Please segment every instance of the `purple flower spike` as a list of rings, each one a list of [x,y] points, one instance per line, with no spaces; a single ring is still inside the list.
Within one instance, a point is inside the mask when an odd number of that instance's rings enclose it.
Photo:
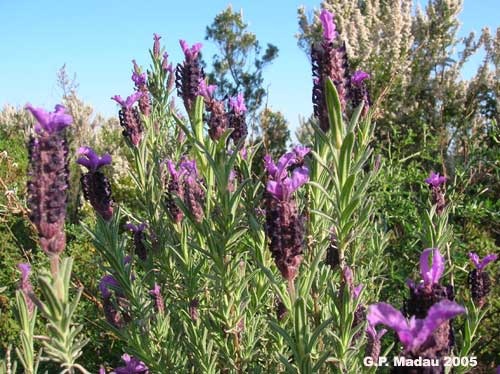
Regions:
[[[268,173],[268,180],[266,186],[267,195],[266,200],[266,232],[270,240],[269,247],[278,268],[285,279],[292,280],[296,277],[302,258],[302,248],[304,231],[303,226],[304,217],[299,214],[296,202],[293,197],[293,193],[310,180],[307,167],[297,165],[297,154],[292,151],[282,156],[276,165],[268,154],[264,158],[265,167]],[[302,155],[302,150],[295,150]]]
[[[465,308],[449,300],[444,300],[430,307],[426,319],[417,319],[413,317],[408,321],[401,312],[390,305],[385,303],[378,303],[369,307],[368,312],[367,319],[370,325],[374,328],[380,323],[394,330],[397,334],[400,341],[403,345],[406,353],[410,352],[418,356],[420,349],[429,339],[436,330],[441,327],[444,323],[460,314],[465,313]]]
[[[177,65],[175,76],[175,81],[178,96],[182,98],[187,112],[191,116],[195,100],[198,95],[200,82],[205,79],[205,75],[199,59],[199,52],[202,46],[200,43],[196,44],[190,48],[188,44],[183,40],[180,40],[180,44],[183,50],[185,57],[185,59],[182,64]],[[170,78],[168,86],[170,87]],[[169,78],[173,77],[172,74]]]
[[[320,20],[322,24],[323,28],[323,38],[328,42],[332,42],[335,38],[337,34],[336,30],[336,26],[333,19],[334,19],[334,14],[330,12],[327,10],[323,9],[320,15]]]
[[[244,97],[242,93],[237,93],[239,94],[235,97],[231,97],[229,100],[229,105],[232,110],[238,115],[240,115],[246,112],[248,110],[247,109],[244,102]]]
[[[120,125],[124,128],[123,135],[131,142],[133,146],[137,146],[140,142],[142,137],[142,131],[143,131],[141,119],[137,108],[133,108],[134,103],[141,99],[142,100],[139,104],[141,111],[145,116],[149,115],[149,98],[146,86],[142,84],[140,90],[129,96],[124,100],[118,95],[112,97],[121,107],[119,114]]]
[[[470,252],[469,254],[469,258],[470,258],[474,265],[478,270],[480,272],[491,262],[495,261],[498,259],[498,255],[494,254],[491,254],[484,257],[482,261],[481,262],[479,257],[476,253]]]
[[[365,80],[370,78],[370,74],[367,73],[361,70],[357,70],[352,76],[351,79],[351,83],[356,84],[354,85],[359,85]]]
[[[121,108],[127,109],[131,109],[131,108],[135,102],[136,102],[140,99],[143,94],[142,92],[135,92],[135,93],[129,96],[128,96],[124,101],[120,95],[116,95],[111,98],[111,99],[115,101],[123,107]]]
[[[30,111],[37,121],[39,126],[36,126],[36,129],[42,129],[48,133],[52,133],[57,132],[62,130],[73,122],[73,119],[71,115],[65,113],[65,107],[61,105],[55,105],[55,112],[47,112],[42,108],[35,108],[28,103],[25,108]]]
[[[105,369],[103,365],[101,365],[99,370],[99,374],[106,374],[106,373]]]
[[[66,242],[64,227],[67,203],[68,175],[68,149],[65,131],[61,131],[72,122],[72,117],[66,114],[63,105],[56,105],[55,112],[49,113],[40,108],[33,108],[29,104],[25,107],[31,112],[37,121],[35,128],[35,133],[29,140],[28,205],[30,212],[30,219],[37,229],[42,249],[50,256],[58,255],[64,250]]]
[[[426,178],[425,181],[429,186],[434,187],[438,187],[442,184],[446,182],[447,178],[443,176],[439,176],[441,175],[438,173],[434,173],[432,170],[429,177],[430,178]]]
[[[496,261],[498,257],[496,254],[492,254],[485,256],[481,261],[479,256],[475,253],[471,252],[470,251],[469,256],[474,265],[475,268],[470,271],[468,275],[468,281],[471,294],[472,298],[477,305],[482,308],[486,304],[488,296],[491,290],[491,281],[488,272],[482,270],[491,262]]]
[[[100,167],[111,164],[112,160],[111,156],[107,153],[100,157],[96,154],[92,148],[84,146],[78,149],[77,154],[85,156],[85,157],[78,158],[76,162],[81,165],[85,167],[90,171],[94,172],[98,170]]]
[[[127,354],[123,354],[122,358],[126,366],[117,368],[110,374],[149,374],[149,370],[147,366],[141,361]]]
[[[111,164],[112,160],[110,155],[106,154],[100,157],[96,154],[92,148],[88,147],[82,147],[78,149],[78,154],[85,156],[78,159],[76,162],[81,165],[87,168],[88,172],[82,175],[80,181],[81,181],[82,189],[85,199],[90,202],[93,207],[100,216],[108,222],[111,218],[113,213],[111,191],[111,185],[108,179],[99,169],[103,166]]]
[[[430,248],[425,250],[424,250],[420,258],[420,271],[422,278],[424,282],[424,286],[429,287],[433,285],[438,283],[444,271],[445,262],[444,258],[440,253],[438,248]],[[432,265],[429,269],[429,258],[432,251],[433,256],[432,261]]]

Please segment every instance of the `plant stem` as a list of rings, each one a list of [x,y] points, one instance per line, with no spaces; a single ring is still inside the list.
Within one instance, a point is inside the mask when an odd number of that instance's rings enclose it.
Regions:
[[[59,272],[59,256],[57,255],[52,255],[50,258],[50,262],[51,272],[53,277],[56,277]]]

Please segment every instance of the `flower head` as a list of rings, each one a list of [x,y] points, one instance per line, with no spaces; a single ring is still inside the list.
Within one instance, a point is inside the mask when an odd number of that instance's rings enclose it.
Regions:
[[[328,42],[332,42],[335,38],[337,34],[336,30],[336,26],[334,20],[334,14],[325,9],[323,9],[320,14],[320,20],[322,24],[323,28],[323,38]]]
[[[469,257],[478,271],[481,271],[491,262],[497,261],[498,255],[494,254],[490,254],[484,257],[482,261],[476,253],[470,252]]]
[[[112,160],[111,156],[107,153],[100,157],[98,156],[92,148],[86,146],[78,148],[77,155],[83,155],[84,157],[78,158],[76,162],[81,165],[85,167],[90,171],[94,172],[98,170],[100,167],[111,164]]]
[[[419,349],[424,345],[432,334],[437,329],[444,323],[460,314],[465,313],[465,308],[449,300],[443,300],[431,307],[428,312],[427,316],[423,319],[417,319],[413,316],[409,321],[404,317],[402,313],[390,305],[385,303],[378,303],[369,307],[367,318],[369,325],[375,329],[377,325],[382,324],[392,329],[396,332],[401,343],[403,344],[405,352],[410,352],[414,354],[418,354]]]
[[[438,187],[442,184],[446,182],[447,178],[443,176],[439,176],[441,175],[438,173],[434,173],[432,170],[429,177],[425,179],[425,181],[429,186],[434,187]]]
[[[36,108],[27,103],[26,109],[30,111],[37,121],[37,126],[36,124],[35,129],[38,133],[42,129],[48,133],[51,133],[60,131],[71,124],[74,121],[71,115],[65,113],[66,110],[64,106],[60,105],[55,105],[55,112],[47,112],[42,108]]]

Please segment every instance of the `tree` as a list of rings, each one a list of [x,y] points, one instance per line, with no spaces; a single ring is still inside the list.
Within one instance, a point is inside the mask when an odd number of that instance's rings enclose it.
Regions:
[[[278,55],[278,47],[268,43],[263,55],[261,46],[255,34],[248,31],[248,26],[243,19],[243,12],[234,12],[230,4],[227,9],[218,14],[211,25],[207,27],[205,39],[214,43],[219,51],[213,56],[213,63],[212,70],[208,75],[210,83],[217,85],[217,94],[223,96],[227,95],[234,96],[239,92],[243,92],[248,110],[248,117],[254,123],[257,119],[259,110],[267,94],[263,86],[264,81],[263,74],[263,69],[273,61]]]

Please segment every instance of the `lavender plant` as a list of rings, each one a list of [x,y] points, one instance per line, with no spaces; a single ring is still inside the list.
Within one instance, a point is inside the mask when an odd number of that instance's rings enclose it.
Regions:
[[[348,53],[329,11],[321,12],[322,40],[311,48],[313,84],[314,141],[311,147],[295,147],[277,158],[265,155],[263,177],[252,174],[253,164],[260,145],[247,142],[246,103],[242,94],[223,99],[216,97],[216,87],[207,84],[200,60],[201,44],[188,45],[180,40],[185,59],[174,71],[158,35],[154,35],[150,66],[145,70],[133,60],[132,81],[134,91],[126,100],[113,96],[120,105],[119,113],[136,201],[131,204],[114,197],[110,154],[98,155],[92,148],[82,145],[76,163],[85,168],[81,178],[82,193],[95,212],[94,218],[83,224],[97,252],[100,273],[99,291],[103,317],[100,326],[123,342],[123,364],[99,363],[99,373],[244,373],[329,373],[374,372],[363,364],[365,357],[377,358],[386,355],[439,360],[434,373],[444,373],[443,356],[472,355],[478,325],[485,316],[490,279],[485,267],[496,255],[483,258],[470,254],[475,267],[469,274],[472,301],[464,308],[452,275],[460,266],[451,251],[449,219],[452,203],[445,194],[444,178],[433,172],[426,182],[430,188],[430,207],[424,216],[420,263],[421,282],[408,281],[409,292],[401,311],[379,300],[385,281],[387,234],[373,207],[372,186],[382,165],[370,146],[374,130],[372,103],[366,85],[370,73],[350,70]],[[29,191],[33,222],[38,230],[42,247],[51,257],[52,273],[39,276],[41,297],[37,297],[28,280],[28,267],[22,266],[22,283],[17,297],[22,341],[17,356],[25,371],[36,373],[40,357],[59,363],[63,372],[88,371],[76,362],[86,342],[73,318],[82,290],[70,301],[71,259],[58,260],[65,244],[64,225],[67,155],[64,146],[64,129],[71,121],[60,106],[53,115],[30,108],[40,122],[31,145],[32,178]],[[37,310],[47,320],[48,335],[42,338],[43,349],[35,360],[34,329]],[[185,120],[174,105],[174,84],[187,114]],[[398,341],[390,342],[379,324],[396,331]],[[454,342],[457,321],[465,321],[464,334]],[[415,367],[412,372],[425,372]]]

